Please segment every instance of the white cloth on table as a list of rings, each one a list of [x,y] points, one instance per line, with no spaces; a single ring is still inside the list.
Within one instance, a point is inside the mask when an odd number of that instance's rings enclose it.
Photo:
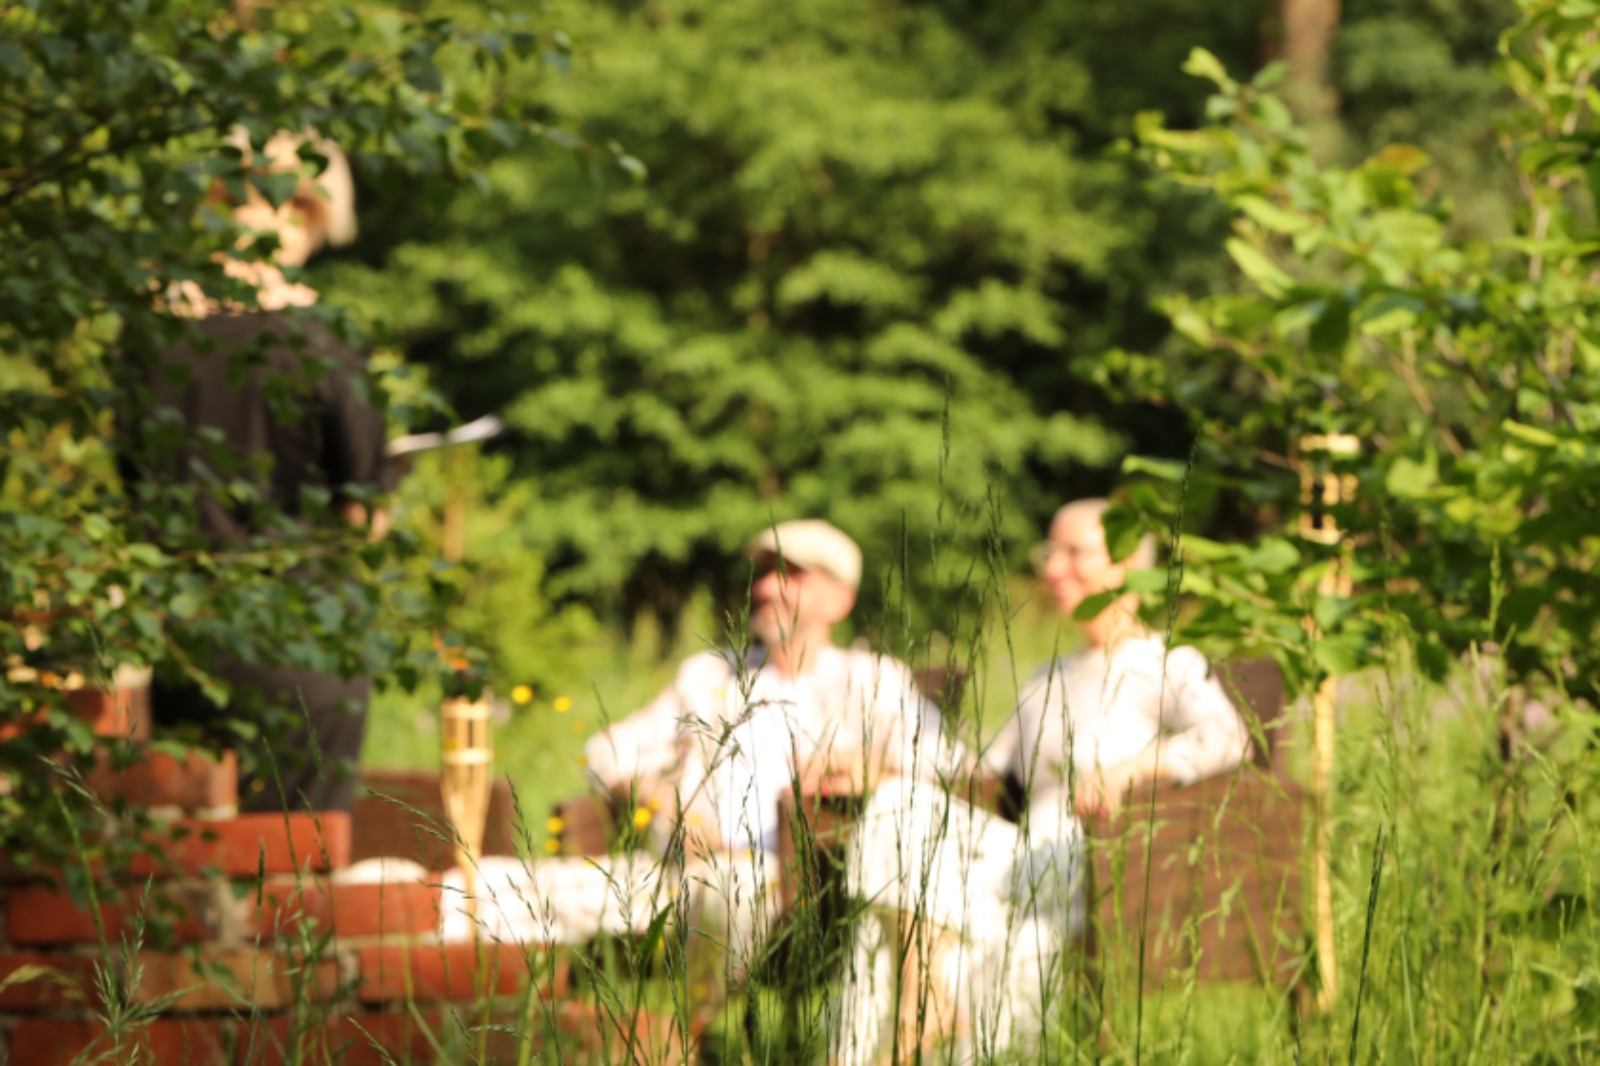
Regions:
[[[481,937],[506,941],[582,944],[601,934],[642,935],[661,908],[671,904],[670,886],[663,884],[659,864],[650,855],[638,852],[625,855],[575,858],[548,858],[529,862],[506,856],[484,856],[476,862],[476,917],[472,915],[467,896],[467,878],[460,869],[452,869],[443,876],[444,896],[441,933],[446,941],[473,939],[475,922]]]
[[[403,884],[426,883],[430,879],[427,869],[413,860],[397,857],[377,857],[358,861],[347,867],[333,871],[329,876],[330,883],[344,885]]]
[[[677,916],[686,916],[695,924],[688,930],[689,942],[702,938],[728,951],[737,973],[747,969],[757,947],[779,914],[779,871],[776,857],[766,853],[718,853],[692,858],[682,868],[670,867],[644,852],[613,856],[550,858],[527,863],[511,857],[487,856],[477,862],[476,916],[468,906],[466,877],[456,868],[443,875],[442,937],[447,941],[472,940],[475,926],[485,939],[578,945],[600,936],[643,936],[663,910],[671,910],[667,935],[677,935]]]

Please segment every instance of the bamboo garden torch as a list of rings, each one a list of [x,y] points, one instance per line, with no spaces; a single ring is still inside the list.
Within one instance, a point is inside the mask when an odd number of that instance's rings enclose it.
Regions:
[[[441,799],[454,833],[457,865],[465,879],[466,911],[476,933],[478,862],[482,849],[492,785],[493,755],[490,700],[486,691],[474,700],[459,695],[446,698],[441,707]],[[407,468],[417,453],[448,448],[445,460],[448,488],[441,521],[441,556],[449,563],[459,562],[464,556],[467,498],[471,453],[465,446],[490,439],[502,432],[503,424],[497,416],[487,415],[446,431],[410,435],[390,441],[385,451],[397,470]],[[469,664],[464,660],[451,662],[457,683],[463,680]]]
[[[463,695],[446,698],[441,707],[441,798],[454,832],[456,864],[463,877],[465,912],[476,936],[478,932],[478,860],[482,851],[492,779],[493,754],[488,693],[482,690],[475,701]],[[450,487],[444,507],[440,553],[447,562],[458,563],[464,556],[468,449],[452,446],[446,458]]]
[[[1330,860],[1331,836],[1330,800],[1335,758],[1335,693],[1338,679],[1331,674],[1322,681],[1314,698],[1311,779],[1314,830],[1312,874],[1315,930],[1320,983],[1318,1006],[1325,1011],[1332,1007],[1337,988]],[[1334,509],[1353,500],[1356,489],[1356,476],[1340,468],[1359,452],[1359,439],[1346,433],[1305,435],[1299,440],[1301,491],[1300,535],[1307,541],[1340,548],[1344,537]],[[1330,562],[1319,581],[1318,592],[1325,596],[1349,597],[1353,588],[1346,554],[1341,550]],[[1318,636],[1316,622],[1307,620],[1312,640]]]
[[[478,910],[477,902],[478,860],[482,850],[492,784],[493,756],[489,698],[485,693],[475,700],[460,696],[446,699],[441,708],[442,771],[441,791],[444,808],[454,830],[457,865],[464,878],[466,912],[476,935]]]

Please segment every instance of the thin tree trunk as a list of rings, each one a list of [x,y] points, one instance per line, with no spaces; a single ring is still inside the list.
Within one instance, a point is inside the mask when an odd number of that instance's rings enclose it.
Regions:
[[[1340,0],[1282,0],[1283,57],[1289,66],[1286,87],[1289,102],[1306,122],[1314,122],[1334,118],[1339,100],[1330,78],[1332,44],[1340,17]]]

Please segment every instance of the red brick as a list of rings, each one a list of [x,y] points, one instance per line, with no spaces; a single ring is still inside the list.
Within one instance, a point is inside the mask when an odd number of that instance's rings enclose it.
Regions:
[[[19,1020],[11,1038],[11,1062],[16,1066],[69,1066],[93,1046],[91,1057],[118,1049],[99,1061],[118,1064],[136,1061],[176,1066],[230,1066],[230,1046],[237,1032],[235,1023],[227,1019],[190,1019],[156,1018],[114,1044],[100,1022],[60,1019],[30,1018]]]
[[[108,690],[94,687],[83,687],[66,693],[67,705],[81,717],[90,722],[95,732],[103,736],[114,736],[137,740],[149,739],[151,729],[150,686],[146,685]]]
[[[439,928],[442,886],[411,881],[380,884],[332,884],[302,879],[298,882],[279,880],[267,885],[254,928],[263,936],[287,936],[300,920],[315,919],[319,932],[333,931],[343,940],[384,936],[415,936],[433,933]]]
[[[252,878],[260,869],[267,874],[288,874],[304,868],[319,872],[348,866],[350,859],[350,821],[348,813],[331,812],[250,814],[223,821],[184,819],[151,830],[146,840],[161,849],[159,855],[136,854],[129,870],[135,876],[197,874],[214,870],[227,877]]]
[[[684,1060],[680,1032],[675,1015],[669,1011],[652,1011],[641,1008],[614,1017],[610,1011],[603,1012],[590,1003],[567,1001],[557,1007],[553,1017],[555,1031],[578,1045],[578,1050],[608,1062],[625,1062],[631,1042],[635,1062],[641,1065]]]
[[[282,1008],[295,1004],[298,984],[314,981],[313,999],[329,1000],[339,992],[338,962],[330,958],[302,967],[288,957],[267,951],[211,950],[178,953],[140,952],[134,957],[140,972],[137,986],[129,990],[132,1002],[149,1003],[181,992],[168,1009],[175,1011]],[[33,1010],[91,1006],[99,1001],[99,983],[96,976],[97,955],[31,952],[0,953],[0,982],[27,967],[46,968],[49,972],[0,990],[0,1009]],[[115,974],[124,974],[122,957],[114,957],[108,964]]]
[[[92,973],[92,959],[79,955],[57,955],[41,952],[9,952],[0,952],[0,987],[0,1007],[9,1010],[35,1010],[68,1005],[83,1001],[87,993],[88,979]]]
[[[385,944],[358,949],[361,982],[359,1000],[369,1003],[399,1000],[426,1001],[438,1000],[470,1001],[487,996],[515,995],[535,977],[543,981],[547,975],[543,960],[536,956],[530,961],[522,946],[508,943],[443,943],[432,940],[406,944]]]
[[[401,857],[415,861],[428,870],[443,871],[457,864],[458,858],[450,838],[452,825],[443,805],[439,771],[404,771],[367,769],[361,773],[362,788],[356,800],[353,822],[353,859],[358,862],[370,858]],[[502,776],[491,785],[481,855],[516,855],[521,835],[510,783]]]
[[[102,897],[99,909],[108,941],[115,946],[134,935],[135,920],[144,909],[145,942],[152,943],[163,928],[173,944],[191,943],[214,938],[221,929],[222,912],[216,888],[202,885],[159,885],[147,901],[142,889],[101,886]],[[5,899],[5,924],[12,944],[25,945],[99,944],[99,934],[92,910],[75,902],[65,890],[32,884],[12,890]]]
[[[84,686],[63,693],[68,709],[90,723],[92,729],[97,735],[135,740],[147,740],[151,732],[151,721],[148,686],[108,690]],[[40,721],[40,714],[31,714],[20,720],[0,726],[0,741],[9,740]]]
[[[300,1014],[255,1015],[246,1022],[238,1039],[232,1062],[233,1066],[342,1066],[331,1053],[333,1031],[330,1018],[326,1016],[308,1018]]]
[[[108,753],[102,753],[97,765],[87,778],[88,788],[104,801],[119,799],[131,805],[152,809],[173,808],[188,814],[205,813],[235,815],[238,803],[238,769],[236,754],[229,750],[214,760],[208,753],[191,749],[181,759],[167,752],[148,751],[136,762],[120,770],[112,769]]]
[[[462,1004],[451,1007],[349,1013],[336,1020],[338,1066],[390,1066],[394,1063],[437,1063],[442,1066],[473,1062],[508,1064],[518,1062],[524,1041],[533,1043],[533,1061],[558,1063],[563,1057],[550,1054],[544,1011],[537,1008],[530,1027],[520,1004],[494,1005]],[[481,1061],[477,1055],[480,1040],[484,1046]],[[659,1059],[662,1064],[682,1059]]]
[[[364,1011],[346,1014],[334,1020],[330,1027],[330,1046],[341,1066],[389,1066],[393,1063],[429,1063],[436,1060],[435,1043],[449,1044],[449,1034],[456,1029],[455,1021],[446,1010],[430,1009],[414,1013],[406,1010],[384,1012]]]
[[[143,1003],[184,990],[171,1009],[178,1011],[257,1008],[271,1010],[294,1005],[298,986],[311,982],[307,995],[320,1002],[336,998],[339,990],[338,964],[330,957],[302,965],[287,956],[264,950],[208,950],[198,953],[141,953],[138,960],[143,970],[136,1000]]]

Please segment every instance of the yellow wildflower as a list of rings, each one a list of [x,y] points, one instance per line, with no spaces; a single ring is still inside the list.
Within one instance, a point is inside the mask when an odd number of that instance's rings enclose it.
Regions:
[[[653,815],[651,811],[648,807],[638,807],[633,813],[632,822],[636,830],[642,831],[649,825],[652,819]]]
[[[572,710],[573,702],[570,697],[562,695],[555,698],[552,702],[552,707],[555,712],[560,714],[564,714]]]
[[[563,819],[558,815],[553,815],[548,819],[546,824],[547,832],[553,836],[557,836],[564,830],[565,824]]]
[[[553,855],[559,854],[561,849],[561,842],[557,839],[553,837],[546,840],[544,847],[547,853]]]
[[[531,701],[533,697],[533,691],[531,687],[525,684],[521,684],[514,687],[511,692],[511,698],[513,702],[518,705],[525,705]]]

